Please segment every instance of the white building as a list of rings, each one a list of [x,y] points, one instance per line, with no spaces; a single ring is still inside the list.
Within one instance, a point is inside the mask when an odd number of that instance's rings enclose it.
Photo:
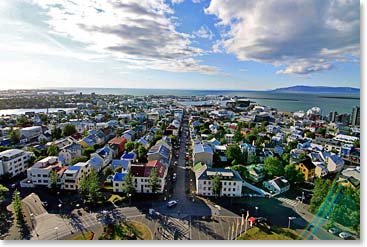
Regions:
[[[42,127],[40,126],[31,126],[33,127],[29,127],[23,128],[20,130],[20,132],[21,139],[26,139],[28,141],[33,139],[36,138],[42,134]]]
[[[264,182],[263,185],[265,188],[276,195],[282,193],[283,193],[289,190],[290,186],[289,182],[283,177],[276,177],[276,178]]]
[[[62,178],[63,186],[64,190],[75,190],[79,189],[79,185],[82,178],[89,175],[91,169],[88,163],[84,162],[79,162],[73,166],[69,166],[65,171]]]
[[[326,159],[327,163],[327,170],[332,173],[340,172],[344,165],[344,162],[342,158],[334,154],[332,155],[331,155]]]
[[[27,179],[26,179],[21,182],[21,186],[23,187],[27,187],[44,186],[51,187],[52,181],[50,181],[50,175],[52,171],[56,172],[58,178],[57,182],[60,186],[62,183],[62,178],[64,171],[68,168],[65,166],[63,166],[56,156],[49,156],[37,162],[31,167],[27,169]]]
[[[200,162],[204,164],[208,165],[208,167],[211,167],[213,163],[213,151],[211,147],[209,145],[201,143],[195,143],[193,147],[193,164],[196,164]]]
[[[73,159],[78,158],[82,156],[82,147],[80,144],[76,143],[72,143],[72,144],[66,146],[61,149],[58,155],[60,161],[64,164],[70,164]]]
[[[221,186],[221,190],[219,196],[236,197],[240,197],[242,194],[242,183],[243,181],[241,177],[238,172],[231,169],[215,168],[208,168],[207,165],[203,165],[199,163],[195,167],[196,187],[197,189],[196,194],[204,196],[215,196],[215,195],[212,189],[212,180],[214,176],[219,175],[221,179],[220,178]]]
[[[25,171],[30,166],[29,161],[30,157],[34,156],[34,152],[28,152],[23,150],[17,149],[11,149],[1,152],[0,153],[0,175],[6,174],[8,173],[13,177]]]
[[[134,181],[135,191],[138,193],[152,193],[150,182],[150,174],[153,168],[157,169],[158,184],[158,188],[156,192],[157,193],[163,193],[164,189],[165,181],[167,174],[168,170],[164,164],[157,160],[151,160],[153,161],[149,161],[146,165],[133,165],[129,168],[134,177]]]

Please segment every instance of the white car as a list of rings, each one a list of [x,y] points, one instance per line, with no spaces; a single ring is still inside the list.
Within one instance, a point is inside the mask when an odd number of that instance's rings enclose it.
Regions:
[[[173,200],[171,202],[170,200],[167,204],[167,207],[171,208],[172,207],[176,206],[177,205],[177,201]]]
[[[328,232],[332,234],[337,234],[338,231],[339,230],[333,227],[329,229]]]
[[[347,238],[351,237],[351,234],[347,232],[341,232],[340,234],[339,232],[339,237],[343,239],[347,239]]]

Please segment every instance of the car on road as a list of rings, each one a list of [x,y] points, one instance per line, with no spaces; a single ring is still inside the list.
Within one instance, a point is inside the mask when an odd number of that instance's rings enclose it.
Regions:
[[[340,234],[339,232],[339,237],[343,239],[347,239],[351,237],[351,234],[347,232],[341,232]]]
[[[10,187],[11,189],[15,189],[17,185],[15,184],[11,184]]]
[[[167,207],[170,208],[171,208],[177,205],[178,204],[177,201],[173,200],[171,202],[170,200],[167,204]]]
[[[336,228],[334,227],[331,228],[327,231],[332,234],[336,234],[340,231]]]
[[[46,201],[42,201],[41,204],[43,207],[48,207],[48,202]]]

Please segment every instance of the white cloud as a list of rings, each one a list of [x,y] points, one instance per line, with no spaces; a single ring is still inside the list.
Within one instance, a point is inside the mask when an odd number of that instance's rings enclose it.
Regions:
[[[184,2],[184,0],[172,0],[170,1],[174,4],[180,4]]]
[[[189,35],[176,31],[174,22],[173,11],[163,0],[139,0],[117,1],[118,0],[104,1],[87,0],[81,1],[53,0],[34,0],[33,2],[42,8],[50,19],[47,22],[55,33],[60,34],[86,45],[89,50],[103,54],[110,55],[131,65],[131,66],[172,71],[208,73],[208,70],[215,71],[217,68],[201,65],[193,58],[204,53],[201,49],[192,46]],[[190,66],[182,66],[182,61],[191,61]]]
[[[193,32],[193,35],[197,37],[207,39],[212,40],[214,36],[213,32],[206,26],[201,26],[198,31]]]
[[[227,52],[235,54],[239,60],[263,62],[285,67],[277,73],[287,73],[306,74],[318,71],[331,69],[334,62],[348,60],[352,56],[359,57],[359,30],[360,26],[359,17],[359,1],[347,0],[297,0],[250,0],[246,1],[228,0],[212,0],[205,12],[214,15],[219,19],[217,26],[222,29],[222,41],[213,48],[223,47]]]

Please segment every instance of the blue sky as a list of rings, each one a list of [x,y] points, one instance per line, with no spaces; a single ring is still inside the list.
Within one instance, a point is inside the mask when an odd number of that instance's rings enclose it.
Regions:
[[[359,2],[339,0],[250,0],[246,1],[228,0],[175,0],[171,1],[153,0],[98,1],[92,0],[16,0],[0,2],[0,23],[2,27],[0,34],[0,66],[0,88],[80,87],[163,88],[260,90],[297,85],[319,85],[360,87],[360,73]]]

